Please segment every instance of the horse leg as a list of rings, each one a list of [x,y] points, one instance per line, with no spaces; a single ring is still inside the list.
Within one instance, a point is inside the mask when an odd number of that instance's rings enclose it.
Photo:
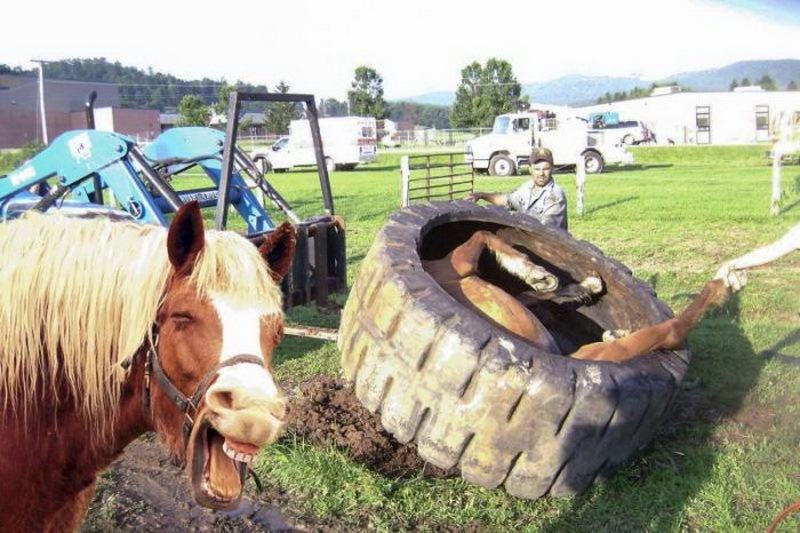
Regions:
[[[658,350],[667,350],[678,349],[683,347],[690,332],[702,318],[707,310],[724,302],[729,294],[722,280],[717,279],[706,284],[703,290],[683,312],[676,318],[670,319],[656,325],[642,328],[628,335],[610,341],[587,344],[572,354],[573,358],[582,359],[621,362],[643,354]]]
[[[579,283],[571,283],[564,287],[560,287],[553,291],[549,292],[543,292],[532,290],[526,291],[520,294],[519,298],[522,303],[527,306],[533,306],[543,301],[549,301],[560,305],[569,303],[588,304],[592,298],[603,291],[603,282],[599,277],[593,276],[589,276]]]
[[[71,531],[77,531],[83,520],[86,514],[93,497],[97,481],[93,481],[91,484],[81,490],[72,501],[65,503],[55,515],[50,524],[43,530],[47,533],[61,533]]]
[[[605,342],[597,342],[584,345],[570,356],[577,359],[619,362],[625,361],[639,355],[663,348],[666,340],[675,336],[677,319],[671,319],[656,325],[642,328],[628,335]]]
[[[558,286],[558,279],[544,268],[532,262],[528,256],[514,248],[504,240],[492,233],[484,230],[478,230],[465,243],[459,246],[451,252],[451,262],[453,267],[462,278],[477,273],[477,267],[480,256],[484,250],[489,249],[495,257],[500,267],[516,277],[524,281],[536,291],[554,291]]]
[[[458,283],[444,286],[449,294],[466,306],[471,308],[480,313],[490,321],[524,339],[540,349],[553,353],[561,353],[553,337],[541,321],[515,298],[501,288],[489,283],[477,276],[473,275],[462,279]]]

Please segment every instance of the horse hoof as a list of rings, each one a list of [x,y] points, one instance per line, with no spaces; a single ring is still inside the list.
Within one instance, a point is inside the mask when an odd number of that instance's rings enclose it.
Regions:
[[[587,289],[590,293],[595,294],[599,294],[603,289],[603,283],[600,277],[593,276],[587,276],[580,284],[581,286]]]
[[[529,275],[525,278],[525,282],[537,292],[554,292],[558,287],[559,283],[558,278],[550,274],[542,275],[541,271],[531,271]]]
[[[620,329],[615,330],[607,330],[603,333],[602,338],[602,342],[610,342],[624,337],[630,335],[630,330]]]

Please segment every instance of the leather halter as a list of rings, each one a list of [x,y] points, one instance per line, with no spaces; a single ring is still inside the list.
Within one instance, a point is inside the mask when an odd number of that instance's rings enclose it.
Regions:
[[[195,422],[195,418],[205,394],[216,378],[221,369],[227,367],[242,363],[252,363],[264,367],[264,360],[259,356],[248,354],[239,354],[221,362],[209,370],[198,384],[190,398],[183,394],[173,383],[163,370],[160,363],[156,347],[158,343],[158,337],[157,333],[149,338],[149,347],[146,358],[143,385],[144,389],[143,400],[143,407],[146,415],[150,416],[150,375],[154,377],[156,382],[179,410],[184,413],[183,435],[184,447],[186,446]]]

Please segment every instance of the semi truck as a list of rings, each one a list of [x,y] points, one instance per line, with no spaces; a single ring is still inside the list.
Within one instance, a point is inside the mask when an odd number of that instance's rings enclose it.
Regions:
[[[465,160],[471,164],[474,170],[488,173],[494,176],[511,176],[517,174],[521,168],[529,165],[529,156],[533,147],[548,147],[553,153],[555,167],[583,164],[587,174],[601,173],[607,164],[629,164],[633,162],[633,155],[623,146],[610,145],[590,136],[587,121],[578,117],[557,118],[553,113],[534,111],[500,114],[495,119],[491,133],[469,141],[465,148]]]
[[[358,164],[373,162],[377,156],[377,134],[375,117],[328,117],[319,119],[319,125],[325,164],[328,171],[339,170],[353,170]],[[312,166],[317,164],[314,149],[314,145],[308,120],[302,119],[290,121],[289,136],[280,138],[265,152],[256,152],[252,154],[254,160],[261,163],[265,170],[280,172],[299,166]]]

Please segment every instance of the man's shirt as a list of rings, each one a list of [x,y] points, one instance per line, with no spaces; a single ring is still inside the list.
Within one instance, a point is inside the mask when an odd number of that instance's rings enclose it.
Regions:
[[[532,180],[528,180],[515,190],[506,195],[506,200],[509,207],[518,212],[523,212],[537,219],[544,224],[567,230],[567,206],[565,193],[562,188],[551,179],[544,187],[537,187]]]

